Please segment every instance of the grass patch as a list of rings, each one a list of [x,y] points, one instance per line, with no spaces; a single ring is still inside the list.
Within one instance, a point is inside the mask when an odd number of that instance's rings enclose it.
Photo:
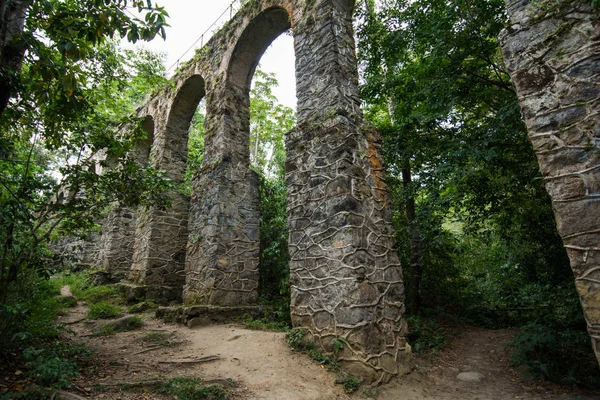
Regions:
[[[102,285],[100,286],[91,286],[81,292],[81,298],[87,301],[92,304],[104,301],[119,301],[121,300],[119,292],[117,288],[113,286],[107,285]],[[76,298],[78,296],[75,294]]]
[[[360,379],[351,375],[345,375],[347,376],[340,377],[335,380],[335,384],[339,384],[343,386],[345,392],[349,394],[357,391],[362,383],[362,379]]]
[[[88,311],[87,318],[92,319],[107,319],[114,318],[120,315],[122,311],[121,307],[113,304],[106,301],[100,301],[90,305]]]
[[[228,392],[219,386],[213,385],[203,385],[201,379],[196,377],[178,377],[168,380],[164,383],[161,389],[162,394],[173,396],[179,400],[224,400],[228,398]]]
[[[276,321],[265,319],[255,319],[248,317],[241,321],[244,326],[249,329],[267,331],[287,332],[289,329],[288,325],[284,322],[280,321]]]
[[[94,286],[90,278],[90,271],[84,271],[77,273],[67,273],[55,276],[50,279],[50,282],[56,293],[59,293],[61,288],[66,285],[70,287],[73,294],[77,299],[84,300],[91,304],[102,301],[121,302],[122,300],[119,290],[115,286],[109,285],[102,285]]]
[[[162,332],[154,331],[152,332],[148,332],[141,340],[142,342],[149,343],[155,345],[169,346],[173,344],[170,340],[175,336],[171,333],[167,332]]]
[[[94,331],[94,335],[101,336],[113,334],[117,332],[123,332],[135,330],[141,328],[144,324],[142,318],[138,316],[134,316],[124,321],[111,321],[97,327]]]

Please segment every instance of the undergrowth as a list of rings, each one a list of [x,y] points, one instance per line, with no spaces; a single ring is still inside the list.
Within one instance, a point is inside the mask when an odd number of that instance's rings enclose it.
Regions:
[[[83,345],[72,343],[69,337],[69,332],[55,322],[56,318],[67,304],[57,297],[58,291],[54,283],[38,276],[34,271],[23,271],[17,281],[11,286],[5,303],[0,305],[0,375],[8,378],[6,383],[14,382],[18,388],[20,379],[24,379],[28,383],[34,383],[40,387],[63,388],[69,387],[71,379],[77,376],[92,361],[92,352]],[[49,392],[41,389],[4,393],[0,399],[17,399],[21,398],[40,399],[49,398]]]
[[[246,328],[257,330],[285,332],[289,330],[288,324],[284,322],[276,320],[272,320],[264,318],[258,318],[256,319],[248,317],[241,320],[241,321]]]
[[[294,350],[303,352],[309,356],[312,360],[318,362],[321,366],[329,371],[338,373],[335,383],[343,386],[346,393],[353,393],[357,391],[362,383],[362,380],[354,376],[343,371],[338,361],[338,356],[347,344],[347,340],[341,337],[333,338],[329,343],[332,348],[332,354],[325,354],[314,348],[314,344],[310,342],[305,341],[304,337],[306,333],[302,328],[294,328],[289,330],[286,336],[286,343]]]
[[[511,361],[512,366],[527,366],[534,379],[536,379],[570,385],[585,386],[598,389],[600,385],[600,372],[597,361],[590,349],[590,340],[587,332],[575,329],[568,329],[535,322],[531,322],[520,328],[514,340]]]
[[[409,328],[409,332],[407,336],[408,341],[411,346],[414,353],[424,355],[434,355],[448,344],[450,336],[447,330],[442,327],[436,320],[429,318],[418,316],[408,316],[406,319]]]
[[[118,303],[122,302],[122,299],[118,290],[115,286],[109,285],[93,285],[89,270],[77,273],[65,273],[55,276],[50,279],[50,283],[56,291],[60,291],[60,288],[64,286],[69,286],[73,294],[77,299],[86,301],[90,304],[99,303],[97,302],[104,301]]]

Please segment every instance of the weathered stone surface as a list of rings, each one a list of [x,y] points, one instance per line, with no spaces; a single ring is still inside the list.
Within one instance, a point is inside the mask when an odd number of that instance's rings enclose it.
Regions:
[[[457,379],[466,382],[481,382],[485,377],[484,375],[478,372],[462,372],[457,375]]]
[[[332,339],[343,338],[351,345],[345,347],[339,357],[345,368],[361,376],[384,380],[398,373],[398,362],[408,350],[403,333],[403,280],[397,255],[393,249],[387,189],[384,183],[378,143],[367,140],[376,136],[371,128],[355,124],[342,115],[321,126],[315,126],[312,131],[300,127],[288,135],[287,145],[289,169],[286,178],[288,185],[288,215],[290,223],[290,236],[289,249],[291,258],[292,318],[294,325],[306,328],[310,339],[323,351],[331,351]]]
[[[505,62],[514,81],[532,142],[552,201],[558,228],[567,249],[594,349],[600,363],[600,240],[600,142],[598,136],[600,121],[600,35],[596,13],[591,10],[589,2],[582,0],[563,3],[546,10],[538,9],[544,3],[507,0],[507,7],[512,24],[500,35]]]

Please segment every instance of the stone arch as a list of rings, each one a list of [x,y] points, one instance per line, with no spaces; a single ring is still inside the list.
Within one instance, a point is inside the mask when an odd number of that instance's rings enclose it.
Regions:
[[[198,74],[194,74],[189,77],[182,83],[177,92],[171,106],[165,129],[163,148],[170,154],[164,154],[162,162],[168,164],[168,170],[170,177],[177,181],[181,181],[185,174],[187,159],[187,149],[188,133],[193,116],[200,102],[205,95],[205,82],[202,76]],[[161,165],[162,168],[167,165]]]
[[[128,279],[137,285],[136,292],[130,297],[139,297],[142,293],[159,301],[167,302],[180,300],[185,277],[184,270],[188,228],[189,197],[177,191],[170,192],[171,205],[168,209],[162,210],[152,207],[142,209],[138,213],[135,241],[133,249],[133,259]],[[153,136],[151,164],[155,168],[167,171],[168,176],[176,182],[182,182],[186,171],[188,132],[193,115],[205,93],[205,80],[200,74],[194,74],[178,82],[178,89],[175,93],[167,110],[166,121],[162,127],[157,129]]]
[[[256,66],[268,46],[281,34],[291,27],[291,17],[287,10],[278,6],[271,6],[261,11],[247,21],[236,40],[230,43],[231,56],[223,58],[222,81],[207,98],[207,105],[204,167],[194,182],[190,213],[188,252],[186,259],[186,283],[183,296],[185,302],[227,306],[242,306],[252,304],[257,301],[259,276],[258,267],[259,239],[258,174],[250,169],[249,142],[250,129],[249,100],[250,85]]]
[[[253,18],[237,41],[235,46],[229,63],[227,75],[227,83],[243,89],[249,91],[253,75],[260,59],[270,44],[280,35],[292,27],[291,20],[291,16],[285,8],[277,6],[273,6],[266,9]]]
[[[106,279],[111,282],[117,282],[127,277],[131,269],[136,229],[137,210],[114,203],[102,222],[102,231],[100,240],[98,261],[104,271]],[[153,115],[147,114],[142,117],[141,127],[146,133],[146,138],[136,142],[131,155],[139,165],[145,166],[149,165],[151,149],[154,141],[155,125]]]

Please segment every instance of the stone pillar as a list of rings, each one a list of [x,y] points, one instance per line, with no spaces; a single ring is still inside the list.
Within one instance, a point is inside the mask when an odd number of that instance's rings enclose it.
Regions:
[[[136,297],[143,295],[163,303],[180,301],[185,280],[184,269],[188,229],[189,196],[176,191],[170,192],[171,206],[163,210],[156,207],[145,207],[137,211],[135,243],[133,249],[133,260],[128,279],[133,285],[127,297]],[[186,169],[188,132],[192,117],[204,93],[204,80],[198,75],[193,75],[182,83],[168,107],[158,102],[154,113],[160,115],[155,118],[155,131],[149,163],[156,169],[167,171],[167,176],[176,183],[183,182]]]
[[[133,246],[135,237],[135,213],[130,209],[115,204],[103,220],[102,227],[98,262],[106,274],[110,282],[117,282],[126,278],[131,267],[132,261]]]
[[[121,205],[116,201],[103,219],[98,262],[104,271],[108,280],[115,283],[127,278],[132,265],[136,228],[136,210]],[[154,119],[150,116],[146,116],[141,123],[141,127],[148,137],[137,142],[134,149],[130,154],[140,165],[147,166],[149,162],[151,149],[154,137]],[[114,161],[102,158],[107,169],[111,169],[115,167]],[[132,126],[127,126],[123,130],[135,129]]]
[[[600,363],[600,129],[600,24],[597,18],[598,11],[592,11],[588,0],[566,2],[544,9],[544,3],[508,0],[507,4],[511,25],[500,36],[505,62],[515,85],[522,110],[547,188],[552,200],[558,231],[562,237],[569,256],[594,349]]]
[[[189,224],[189,241],[186,262],[186,284],[184,290],[184,302],[190,304],[203,304],[223,306],[235,306],[252,304],[257,301],[259,276],[258,270],[259,237],[258,176],[249,166],[249,96],[248,89],[229,84],[225,87],[212,91],[207,98],[206,128],[204,165],[194,179]]]
[[[298,101],[298,127],[287,136],[286,180],[288,185],[288,202],[291,299],[292,323],[306,331],[305,340],[314,343],[320,351],[332,352],[334,343],[345,343],[344,348],[338,355],[344,369],[371,382],[384,382],[400,372],[406,371],[410,349],[404,338],[404,290],[401,270],[392,235],[389,195],[385,182],[378,133],[362,122],[352,27],[351,1],[320,1],[294,28]]]
[[[174,192],[171,196],[171,206],[165,210],[161,210],[154,207],[145,207],[138,211],[136,222],[136,234],[133,252],[133,262],[129,273],[128,280],[138,286],[138,290],[133,290],[137,295],[128,295],[132,297],[144,296],[162,303],[180,301],[185,278],[183,270],[185,260],[187,237],[187,224],[189,200],[187,196]]]

